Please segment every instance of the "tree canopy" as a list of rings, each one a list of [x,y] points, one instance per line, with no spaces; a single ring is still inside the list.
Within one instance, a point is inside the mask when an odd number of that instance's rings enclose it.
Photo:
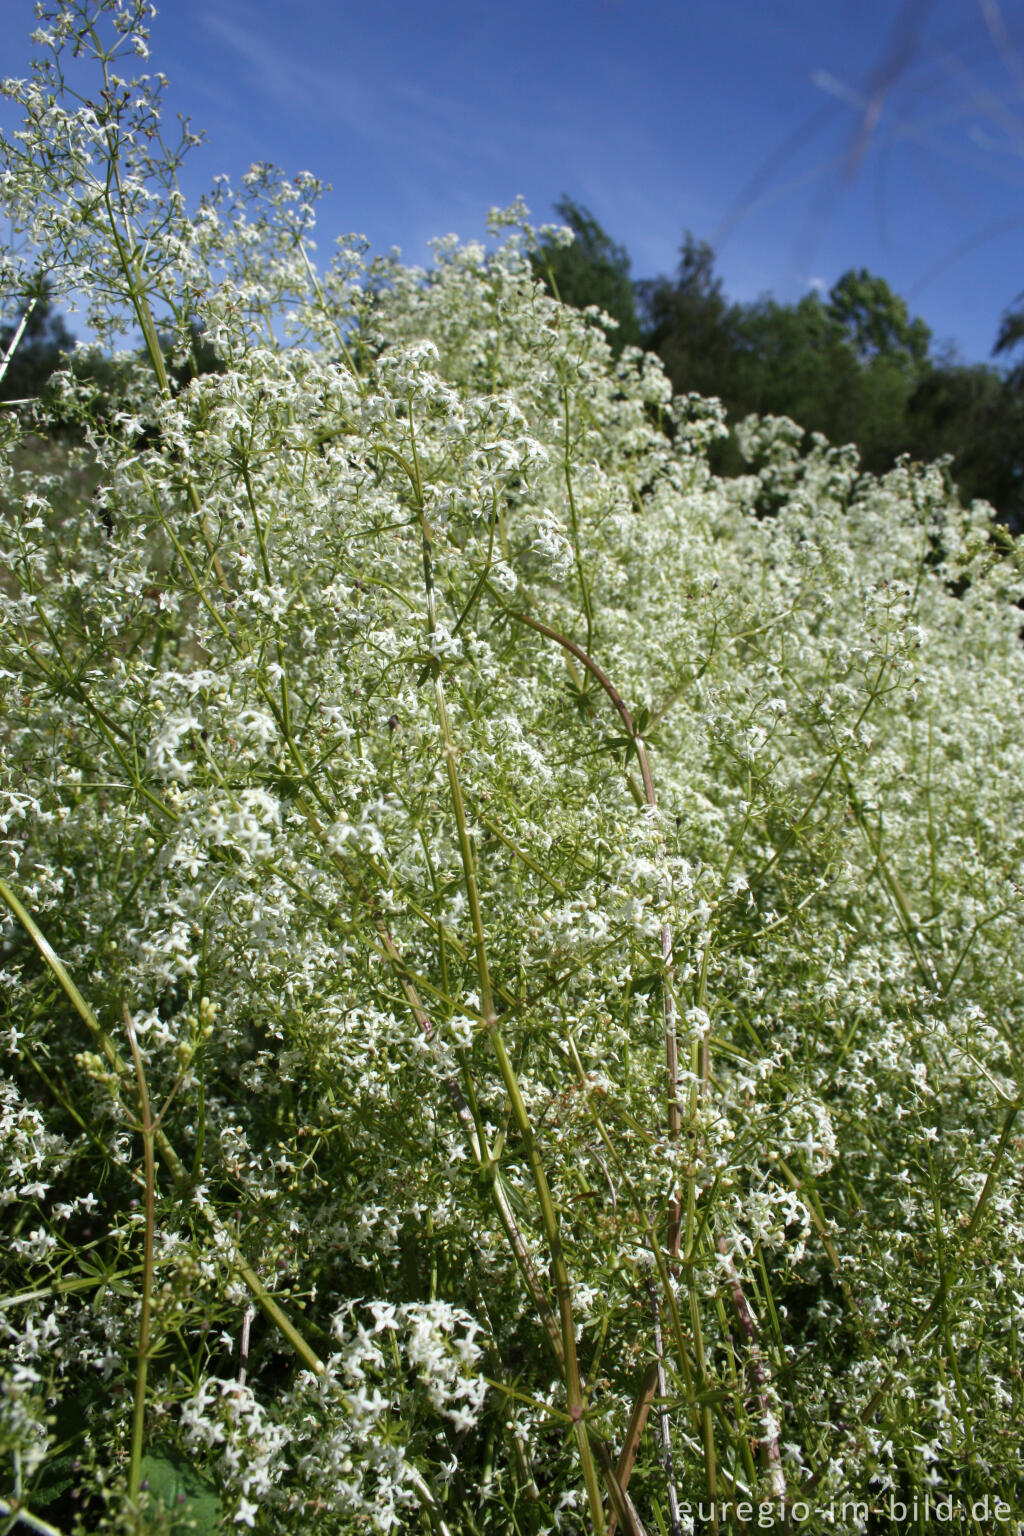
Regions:
[[[571,276],[561,297],[577,306],[607,302],[612,251],[619,314],[636,313],[640,343],[658,354],[675,389],[722,399],[732,431],[714,453],[717,468],[736,473],[745,465],[734,428],[750,413],[789,416],[809,433],[819,432],[835,443],[855,443],[865,468],[881,474],[905,452],[922,460],[951,455],[954,476],[964,497],[988,499],[1011,526],[1024,526],[1024,439],[1019,431],[1024,407],[1024,369],[962,364],[954,357],[934,355],[930,329],[882,277],[861,267],[843,273],[825,297],[813,292],[787,305],[768,295],[744,304],[728,301],[709,244],[686,232],[675,274],[634,282],[635,310],[631,311],[624,292],[630,266],[627,254],[587,213],[580,247],[555,252]],[[1024,342],[1024,305],[1007,311],[994,351],[1010,354]],[[579,213],[567,198],[558,209]]]
[[[616,356],[627,345],[636,345],[641,339],[634,286],[630,278],[630,259],[625,249],[610,238],[589,210],[564,195],[555,205],[554,211],[574,236],[572,244],[563,244],[550,232],[542,233],[531,259],[534,270],[555,297],[577,308],[595,305],[617,322],[608,339]]]

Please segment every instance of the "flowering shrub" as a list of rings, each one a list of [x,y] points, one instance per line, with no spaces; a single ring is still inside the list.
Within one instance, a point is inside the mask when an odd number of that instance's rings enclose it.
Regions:
[[[24,245],[2,262],[12,305],[30,268],[85,302],[100,347],[138,327],[147,359],[122,354],[123,393],[113,403],[69,370],[57,402],[82,439],[43,474],[30,455],[42,408],[4,413],[0,622],[3,1049],[2,1512],[36,1531],[512,1532],[863,1528],[895,1500],[1016,1501],[1023,1309],[1020,1150],[1024,723],[1020,557],[981,504],[962,510],[942,468],[903,463],[880,481],[821,439],[801,458],[792,422],[750,419],[741,430],[752,473],[726,483],[706,463],[723,421],[716,402],[673,398],[656,360],[629,347],[614,361],[599,315],[561,307],[533,280],[525,209],[492,215],[492,246],[439,241],[430,273],[377,261],[348,239],[319,275],[310,256],[316,182],[258,167],[189,213],[176,185],[180,154],[159,137],[160,77],[121,74],[146,49],[144,4],[75,0],[43,14],[34,78],[5,85],[27,123],[6,145],[1,195]],[[185,358],[200,326],[225,367],[172,388],[157,331]]]

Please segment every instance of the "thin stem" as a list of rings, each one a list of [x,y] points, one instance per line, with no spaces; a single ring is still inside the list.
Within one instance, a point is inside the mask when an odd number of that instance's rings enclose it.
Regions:
[[[528,614],[507,607],[495,589],[488,587],[509,616],[557,643],[578,660],[603,689],[621,719],[640,766],[645,802],[652,811],[657,810],[657,799],[644,740],[636,730],[631,713],[618,691],[598,663],[579,645],[550,626]],[[678,1094],[679,1063],[674,1001],[670,985],[673,949],[671,929],[663,923],[660,938],[665,973],[663,985],[663,1018],[666,1060],[668,1130],[670,1138],[677,1139],[681,1128]],[[678,1253],[681,1224],[681,1199],[677,1188],[671,1196],[669,1209],[670,1249],[674,1257]]]
[[[570,1031],[568,1042],[581,1087],[587,1096],[591,1119],[618,1172],[629,1195],[638,1224],[642,1230],[659,1276],[683,1377],[686,1404],[695,1428],[705,1442],[708,1425],[707,1416],[698,1403],[694,1380],[694,1369],[689,1360],[673,1284],[665,1254],[657,1239],[647,1212],[637,1193],[617,1148],[606,1130],[590,1084],[586,1077],[575,1039]],[[714,1505],[717,1497],[715,1465],[713,1461],[704,1466],[710,1501]],[[702,1388],[709,1384],[703,1364],[698,1361]],[[717,1529],[717,1514],[712,1515],[712,1528]]]
[[[21,341],[38,300],[34,297],[27,306],[16,328],[13,336],[0,363],[0,381],[2,381],[7,371],[11,361]]]
[[[501,1184],[499,1164],[488,1149],[479,1118],[456,1079],[448,1075],[444,1080],[444,1086],[478,1167],[485,1173],[498,1216],[560,1367],[564,1364],[561,1330],[507,1196]],[[340,854],[333,854],[332,861],[346,881],[353,895],[370,913],[381,956],[388,962],[401,988],[410,1011],[426,1040],[432,1040],[435,1033],[434,1024],[418,992],[417,982],[380,913],[373,897],[365,888],[356,873]],[[321,842],[325,841],[325,832],[314,813],[299,795],[296,804]],[[438,935],[464,960],[468,950],[457,938],[437,925]],[[302,895],[310,897],[282,871],[277,872]],[[415,913],[434,927],[428,913],[414,906]],[[468,1063],[464,1062],[464,1068],[468,1076]]]
[[[650,1411],[659,1376],[658,1366],[653,1363],[645,1371],[615,1469],[615,1478],[624,1496],[626,1492],[642,1436]],[[616,1511],[611,1510],[608,1523],[608,1536],[615,1536],[617,1521]]]
[[[20,1522],[41,1536],[63,1536],[62,1532],[55,1526],[38,1516],[32,1513],[29,1509],[21,1507],[16,1501],[12,1502],[0,1499],[0,1516],[14,1523]]]
[[[572,640],[532,616],[506,607],[506,613],[560,645],[578,660],[603,689],[621,718],[640,765],[646,803],[653,812],[658,807],[645,744],[634,726],[632,715],[617,689],[593,658]],[[671,985],[673,945],[671,929],[664,923],[660,932],[663,966],[663,1016],[668,1096],[667,1117],[669,1138],[677,1141],[682,1127],[678,1089],[679,1063],[674,1001]],[[713,1508],[717,1497],[717,1461],[712,1410],[706,1405],[698,1413],[704,1450],[705,1478]],[[688,1269],[688,1292],[691,1327],[702,1391],[709,1386],[698,1298],[692,1268]],[[682,1203],[679,1185],[674,1185],[668,1201],[668,1250],[673,1262],[678,1258],[682,1226]],[[662,1278],[682,1351],[682,1338],[668,1274],[663,1271]],[[707,1080],[706,1056],[697,1075],[705,1093]],[[707,953],[702,966],[702,987],[706,981]],[[659,1270],[664,1271],[664,1261],[655,1248]],[[680,1358],[685,1372],[689,1372],[684,1350]],[[717,1531],[717,1512],[712,1515],[712,1528]],[[691,1180],[691,1215],[693,1189]],[[692,1385],[687,1386],[692,1398]]]
[[[139,1128],[143,1143],[145,1182],[145,1215],[143,1271],[129,1477],[129,1498],[133,1505],[137,1503],[140,1485],[150,1341],[150,1324],[154,1270],[156,1185],[154,1147],[155,1128],[152,1117],[145,1072],[133,1024],[127,1006],[123,1004],[123,1014],[135,1070],[140,1108]]]
[[[619,715],[638,760],[643,781],[645,802],[654,809],[657,803],[645,745],[642,737],[636,732],[631,714],[623,699],[597,662],[577,643],[545,623],[507,605],[498,590],[488,583],[488,589],[508,616],[559,644],[582,664],[604,691]]]
[[[122,1083],[131,1075],[114,1043],[81,993],[33,918],[7,883],[0,878],[0,896],[28,933],[46,965],[99,1045],[113,1072]],[[305,1366],[319,1376],[326,1374],[323,1363],[294,1326],[243,1256],[234,1237],[206,1199],[197,1199],[196,1204],[226,1249],[231,1253],[233,1266],[265,1313],[287,1339]],[[153,1127],[153,1140],[179,1191],[192,1192],[192,1179],[160,1126]]]
[[[937,1290],[910,1337],[911,1344],[916,1345],[926,1336],[945,1303],[945,1297],[955,1275],[969,1252],[979,1225],[995,1188],[999,1170],[1007,1148],[1011,1141],[1014,1126],[1023,1104],[1019,1101],[1011,1106],[1004,1120],[1000,1138],[973,1213],[963,1235],[958,1253],[948,1266]],[[859,1427],[869,1423],[886,1397],[895,1379],[895,1371],[889,1370],[875,1393],[853,1421]],[[810,1493],[822,1475],[824,1468],[810,1479],[806,1487]]]
[[[579,1370],[569,1275],[565,1260],[558,1218],[536,1137],[498,1021],[494,1003],[476,869],[457,766],[457,759],[439,661],[433,663],[434,694],[451,800],[454,814],[477,963],[481,1012],[523,1144],[540,1207],[560,1317],[564,1376],[570,1417],[572,1421],[591,1514],[597,1536],[604,1536],[606,1525],[599,1483],[584,1419],[585,1408]],[[410,432],[412,464],[406,466],[413,486],[421,529],[428,632],[432,638],[436,628],[432,563],[432,535],[425,513],[423,488],[410,404]]]
[[[108,149],[107,176],[102,195],[119,264],[127,285],[129,301],[134,309],[161,395],[169,401],[173,394],[148,297],[137,276],[142,268],[142,261],[127,213],[116,141]],[[222,568],[208,529],[197,487],[187,474],[184,478],[186,494],[199,523],[200,529],[220,585],[226,591],[227,587]],[[116,191],[117,203],[124,229],[123,236],[118,226],[118,219],[111,190],[112,186]],[[103,63],[104,84],[110,86],[108,62],[104,56]]]
[[[574,559],[581,590],[581,598],[586,624],[586,651],[590,653],[593,643],[593,617],[592,602],[580,545],[577,510],[572,480],[570,407],[568,389],[565,379],[560,377],[563,411],[563,469],[570,515]]]
[[[720,1236],[716,1244],[729,1282],[730,1294],[736,1316],[746,1340],[748,1352],[748,1369],[763,1431],[758,1443],[762,1465],[767,1472],[773,1497],[780,1502],[786,1500],[787,1488],[781,1460],[778,1428],[774,1420],[769,1395],[770,1382],[764,1365],[759,1339],[759,1330],[749,1307],[725,1238]]]
[[[243,1317],[240,1340],[239,1357],[238,1384],[244,1387],[246,1380],[249,1355],[251,1325],[255,1316],[255,1309],[251,1304],[246,1307]]]
[[[678,1496],[675,1483],[672,1454],[670,1424],[667,1402],[667,1388],[664,1364],[664,1351],[657,1289],[652,1278],[648,1275],[647,1288],[652,1316],[652,1325],[656,1357],[656,1376],[659,1401],[658,1420],[662,1462],[666,1476],[672,1536],[682,1536]]]

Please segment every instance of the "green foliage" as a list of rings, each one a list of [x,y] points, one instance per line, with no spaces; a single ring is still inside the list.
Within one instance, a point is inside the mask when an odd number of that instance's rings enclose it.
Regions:
[[[7,355],[20,331],[20,337],[0,382],[0,400],[7,401],[33,399],[41,394],[55,371],[63,364],[76,343],[60,314],[54,309],[49,286],[45,280],[35,279],[27,285],[27,294],[22,297],[17,318],[0,328],[0,361]]]
[[[676,390],[692,390],[721,399],[733,424],[750,414],[786,416],[833,442],[855,444],[865,469],[881,475],[905,452],[925,461],[948,455],[962,497],[988,499],[1011,526],[1024,526],[1020,421],[1021,381],[985,367],[970,368],[930,354],[930,333],[923,320],[911,318],[904,302],[883,279],[862,269],[844,273],[824,300],[814,293],[789,306],[767,297],[745,305],[728,304],[714,270],[712,250],[688,234],[676,280],[660,279],[638,285],[646,325],[645,342],[659,354]],[[714,463],[724,473],[742,474],[744,465],[734,430],[728,443],[717,450]],[[1013,343],[1012,315],[1004,324],[1000,347],[1007,350]]]
[[[1014,305],[1004,313],[994,348],[994,355],[1010,353],[1018,349],[1024,341],[1024,295],[1019,295]]]
[[[555,212],[575,237],[570,245],[556,238],[556,231],[543,231],[530,259],[536,275],[556,298],[581,310],[594,304],[617,323],[609,338],[614,355],[619,355],[625,346],[638,344],[640,336],[634,287],[630,277],[630,261],[625,249],[612,240],[589,211],[566,196],[555,204]]]
[[[967,501],[975,497],[989,501],[1016,533],[1024,530],[1024,382],[984,365],[969,366],[950,362],[925,370],[908,403],[909,438],[916,456],[929,460],[946,454],[953,455],[953,472],[962,498]]]
[[[675,388],[711,396],[722,395],[714,386],[725,378],[737,346],[736,326],[740,313],[736,306],[729,306],[721,293],[721,280],[713,274],[713,250],[704,242],[698,242],[687,232],[674,282],[663,278],[638,284],[641,309],[645,322],[645,344],[659,355]]]
[[[919,318],[911,322],[905,301],[893,292],[885,280],[863,269],[846,271],[830,291],[827,312],[829,318],[847,337],[860,364],[885,359],[912,374],[921,368],[928,356],[931,334],[925,322]]]
[[[165,1532],[170,1536],[210,1536],[223,1529],[221,1502],[213,1489],[196,1477],[187,1464],[175,1458],[162,1455],[145,1455],[141,1462],[143,1490],[148,1496],[143,1507],[152,1533]]]

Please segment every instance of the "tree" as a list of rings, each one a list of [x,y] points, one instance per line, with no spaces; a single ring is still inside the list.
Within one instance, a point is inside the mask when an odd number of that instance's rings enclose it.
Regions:
[[[634,285],[630,277],[630,259],[625,249],[613,241],[588,209],[564,195],[554,206],[554,211],[575,236],[572,245],[561,245],[546,235],[531,258],[535,272],[555,297],[579,309],[595,304],[618,322],[618,327],[610,333],[609,341],[616,356],[626,346],[640,341]]]
[[[993,356],[1015,352],[1024,344],[1024,292],[1016,297],[1013,305],[1004,312],[995,344],[992,350]],[[1011,376],[1019,383],[1024,383],[1024,361],[1018,359],[1011,369]]]
[[[927,360],[932,333],[922,318],[911,319],[905,301],[891,289],[886,280],[861,268],[844,273],[830,291],[827,312],[831,320],[844,332],[860,363],[869,364],[878,359],[892,361],[912,372],[921,368]]]
[[[0,400],[37,399],[65,356],[73,351],[75,342],[62,317],[54,308],[46,279],[39,279],[34,292],[29,295],[18,319],[0,329],[0,357],[6,354],[27,311],[27,322],[0,383]]]
[[[808,294],[797,305],[782,305],[768,296],[737,308],[734,324],[736,348],[724,398],[732,412],[739,416],[750,413],[788,415],[807,429],[831,434],[835,430],[838,403],[851,392],[856,372],[856,361],[839,336],[818,294]]]
[[[646,344],[659,354],[677,392],[695,391],[720,398],[733,425],[749,414],[788,416],[809,433],[820,432],[835,444],[855,443],[865,469],[883,474],[904,451],[930,458],[955,452],[973,495],[987,496],[1006,516],[1016,472],[1005,453],[1017,413],[992,385],[958,379],[945,387],[937,376],[943,369],[929,357],[931,332],[883,278],[864,269],[846,271],[824,299],[812,292],[795,304],[781,304],[767,295],[749,304],[730,304],[724,296],[710,246],[687,233],[676,276],[637,285],[647,325]],[[713,462],[720,473],[739,473],[745,465],[734,435],[714,451]],[[928,423],[929,404],[942,401],[941,420]],[[983,414],[973,402],[980,387],[987,402]],[[962,414],[950,413],[953,398]],[[995,431],[993,410],[1002,425]]]
[[[680,259],[674,280],[663,276],[636,285],[645,322],[645,346],[659,354],[676,391],[693,391],[725,399],[736,343],[734,326],[739,310],[723,297],[721,279],[714,272],[714,254],[711,247],[687,231],[680,252]]]
[[[965,503],[976,498],[989,501],[1014,533],[1024,530],[1024,392],[1013,375],[1004,376],[995,367],[984,365],[968,366],[951,362],[928,370],[909,400],[908,418],[913,456],[926,461],[947,453],[954,455],[953,475]]]
[[[1004,375],[994,368],[967,368],[954,359],[931,356],[931,331],[884,278],[864,268],[846,270],[824,298],[812,292],[795,304],[781,304],[768,295],[748,304],[729,303],[715,269],[712,246],[686,231],[675,274],[634,283],[629,280],[630,260],[624,248],[614,243],[589,212],[565,196],[556,208],[577,236],[570,248],[545,238],[533,264],[551,292],[579,308],[595,302],[622,322],[610,339],[617,354],[632,339],[658,354],[676,392],[720,398],[733,425],[751,413],[789,416],[809,433],[820,432],[835,444],[855,443],[865,470],[883,474],[903,452],[924,460],[953,455],[953,472],[965,500],[987,499],[1013,528],[1024,526],[1024,464],[1019,446],[1024,422],[1024,360]],[[1024,293],[1004,317],[994,352],[1008,354],[1024,344]],[[734,433],[711,450],[717,472],[737,474],[746,467]]]

